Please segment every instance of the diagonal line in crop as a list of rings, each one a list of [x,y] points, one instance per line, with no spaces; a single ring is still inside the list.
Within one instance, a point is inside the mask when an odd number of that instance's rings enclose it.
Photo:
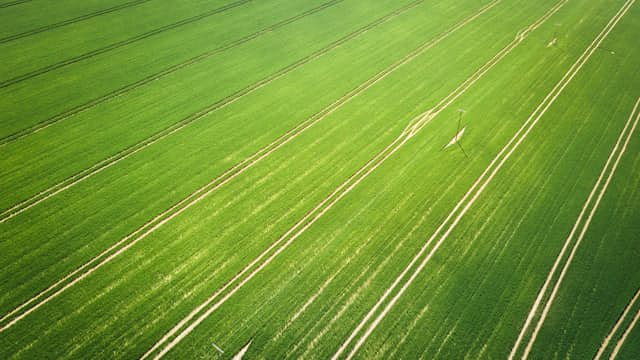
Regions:
[[[591,56],[596,49],[613,28],[621,16],[619,11],[581,55],[533,113],[493,160],[419,251],[416,255],[372,308],[334,355],[334,359],[340,357],[347,347],[373,316],[383,303],[387,299],[418,261],[423,258],[418,266],[403,285],[361,336],[346,358],[352,358],[358,350],[419,274],[455,227],[509,158],[527,136],[533,128],[546,112]],[[459,208],[463,208],[438,241],[424,258],[423,256],[441,231],[447,226]],[[539,22],[535,27],[531,27],[525,31],[518,34],[516,38],[521,38],[543,23]],[[559,9],[567,1],[561,1],[548,14],[547,18]],[[492,171],[487,180],[483,178]],[[471,200],[464,204],[472,194]],[[484,184],[480,184],[484,179]]]
[[[285,67],[261,80],[222,99],[158,132],[150,137],[139,142],[52,186],[0,213],[0,224],[1,224],[38,204],[107,169],[125,159],[141,151],[159,141],[185,128],[194,122],[237,101],[247,95],[273,82],[294,70],[326,54],[332,50],[341,46],[353,39],[386,22],[423,2],[423,0],[418,0],[402,7],[343,37],[323,48]]]
[[[268,26],[248,35],[235,40],[228,44],[216,48],[193,57],[183,62],[171,66],[137,81],[115,90],[97,98],[49,118],[32,126],[18,131],[5,137],[0,139],[0,147],[27,136],[45,129],[54,124],[67,119],[101,104],[107,102],[150,83],[165,77],[180,70],[196,64],[226,51],[234,48],[258,38],[320,11],[324,10],[345,0],[332,0],[318,6],[302,12],[292,17],[283,20]]]
[[[543,285],[522,329],[517,341],[512,350],[511,357],[515,356],[517,350],[537,312],[543,298],[547,295],[547,291],[557,273],[559,266],[563,266],[546,301],[543,309],[521,357],[525,360],[529,356],[531,349],[556,297],[563,280],[594,216],[615,172],[640,119],[640,111],[635,118],[635,122],[631,125],[640,102],[639,98],[620,135],[605,164],[576,221]],[[565,255],[572,243],[573,245],[566,260]],[[585,216],[590,207],[589,215],[585,220]],[[611,163],[616,155],[615,162]],[[626,133],[631,124],[630,131]]]
[[[79,16],[74,18],[43,26],[19,33],[2,38],[0,38],[0,44],[12,41],[29,36],[48,31],[54,29],[86,20],[106,14],[139,5],[151,0],[135,0],[104,9],[95,12]]]
[[[222,174],[149,221],[132,233],[117,242],[104,251],[13,310],[0,319],[0,332],[8,328],[72,286],[112,260],[116,257],[178,215],[202,200],[207,196],[241,174],[278,149],[283,146],[357,96],[361,94],[402,66],[408,63],[475,18],[497,4],[500,0],[496,0],[481,9],[476,13],[460,22],[450,29],[429,40],[396,62],[372,77],[327,107],[312,116],[251,156],[226,171]]]
[[[640,297],[640,289],[639,287],[635,294],[626,306],[622,313],[612,328],[603,341],[597,353],[594,358],[594,360],[600,360],[609,346],[611,341],[618,331],[620,327],[626,320],[629,314],[634,307],[636,302]],[[611,355],[611,360],[615,356]]]
[[[638,309],[638,310],[628,326],[623,334],[616,344],[611,354],[609,360],[613,360],[617,358],[618,354],[632,330],[634,329],[640,319],[640,309]]]
[[[532,307],[511,351],[509,358],[512,359],[515,357],[520,345],[524,338],[537,312],[538,307],[546,295],[548,286],[550,285],[550,278],[548,278],[539,293]],[[618,12],[614,16],[591,44],[587,50],[591,55],[602,42],[635,1],[636,0],[628,0]],[[560,260],[563,256],[573,236],[574,229],[563,247],[560,254],[550,272],[550,276],[555,273],[556,269],[559,265]],[[584,207],[579,217],[579,220],[583,216],[585,209]]]
[[[469,80],[464,82],[452,95],[445,98],[435,107],[412,120],[399,137],[344,183],[293,227],[253,262],[221,288],[179,323],[142,357],[161,357],[186,336],[197,326],[275,258],[281,252],[336,203],[349,192],[387,159],[403,146],[407,141],[423,128],[425,124],[436,116],[453,101],[462,94],[504,56],[509,52],[506,52],[502,55],[489,61],[490,66],[484,66],[473,75]],[[515,42],[520,43],[532,31],[562,6],[566,1],[558,3],[556,8],[539,22],[535,23],[517,36]],[[235,281],[239,279],[245,273],[249,274],[237,284],[237,285],[214,304],[209,306],[216,299]],[[271,249],[275,251],[250,273],[248,272],[251,267],[257,264],[259,260],[267,255]],[[159,353],[153,355],[160,346],[172,339]],[[197,319],[188,324],[193,319],[203,311],[204,311]],[[280,247],[276,248],[282,241],[283,243]]]
[[[80,55],[72,58],[67,59],[57,63],[49,65],[33,71],[0,82],[0,88],[4,88],[18,83],[23,81],[49,72],[78,62],[110,51],[151,37],[162,33],[206,18],[243,5],[254,0],[239,0],[192,17],[175,22],[135,36]]]

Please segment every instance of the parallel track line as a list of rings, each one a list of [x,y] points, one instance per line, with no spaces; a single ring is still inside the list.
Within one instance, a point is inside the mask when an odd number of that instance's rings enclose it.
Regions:
[[[512,360],[515,356],[518,349],[526,334],[531,323],[537,312],[537,310],[544,297],[551,282],[549,277],[545,282],[538,295],[515,342],[508,359]],[[635,1],[636,0],[628,0],[616,14],[612,18],[590,45],[591,46],[587,49],[590,57],[599,45],[616,25],[621,18]],[[557,267],[562,256],[558,257],[550,272],[551,274],[555,273]],[[569,243],[565,243],[560,253],[563,255]],[[582,217],[582,211],[579,217]],[[588,53],[586,51],[583,56]]]
[[[619,352],[626,341],[627,338],[631,332],[633,330],[640,319],[640,308],[636,313],[633,319],[623,334],[616,344],[612,353],[610,357],[610,360],[612,360],[616,359],[619,353]]]
[[[627,317],[635,305],[636,301],[640,298],[640,287],[626,306],[623,312],[620,316],[616,322],[613,327],[605,338],[593,360],[600,360],[604,354],[610,343],[613,338],[618,331],[621,325],[626,321]]]
[[[142,4],[151,0],[136,0],[121,4],[105,9],[100,10],[92,13],[79,16],[74,18],[43,26],[5,37],[0,39],[0,44],[8,42],[47,31],[93,18],[102,15],[131,7]]]
[[[323,48],[283,68],[255,83],[236,92],[177,122],[147,138],[111,156],[41,192],[23,201],[0,213],[0,224],[20,214],[38,204],[103,171],[125,159],[141,151],[159,141],[185,128],[192,123],[205,117],[212,113],[229,105],[284,76],[296,69],[322,56],[336,48],[380,25],[423,2],[425,0],[417,0],[345,36]]]
[[[350,177],[282,236],[241,271],[196,308],[156,343],[142,358],[154,357],[161,358],[184,338],[213,312],[263,269],[295,240],[345,196],[397,151],[410,139],[414,136],[430,121],[466,91],[474,83],[503,57],[495,57],[488,62],[488,66],[483,66],[466,81],[450,94],[439,102],[435,107],[421,114],[412,120],[402,133],[390,144]],[[516,37],[521,41],[530,33],[526,31]],[[211,305],[220,295],[223,295],[217,302]],[[232,288],[231,286],[235,281],[240,281]],[[227,294],[223,294],[227,289],[231,289]],[[250,272],[251,267],[258,266]],[[192,320],[199,314],[198,318]]]
[[[541,299],[546,295],[546,291],[556,274],[556,272],[561,263],[568,248],[573,243],[570,253],[562,265],[562,269],[547,300],[540,316],[525,348],[522,359],[527,359],[539,332],[553,304],[563,280],[584,237],[615,172],[640,119],[640,111],[637,115],[622,147],[620,147],[626,132],[631,123],[634,119],[635,112],[640,104],[640,97],[634,108],[634,111],[628,119],[595,184],[559,254],[542,288],[539,293],[535,304],[532,308],[527,319],[532,319],[536,313]],[[517,342],[513,349],[512,354],[516,352],[520,342]],[[522,327],[521,334],[525,334],[529,326]],[[590,204],[598,191],[598,194],[594,204]],[[583,221],[585,215],[591,205],[588,217]],[[617,151],[617,157],[614,163],[611,163]],[[606,180],[602,186],[601,184],[606,175]],[[579,233],[576,232],[582,226]],[[574,240],[576,234],[578,234],[576,239]],[[528,320],[527,324],[532,323]]]
[[[267,34],[303,18],[328,8],[345,0],[331,0],[316,7],[302,12],[294,16],[278,22],[264,28],[253,33],[235,40],[230,43],[200,54],[180,63],[171,66],[151,75],[94,99],[42,121],[32,126],[18,131],[3,138],[0,138],[0,147],[27,136],[45,129],[54,124],[67,119],[101,104],[121,96],[142,86],[165,77],[182,69],[198,63],[223,52],[232,49],[250,41],[258,38],[263,35]]]
[[[162,33],[206,18],[243,5],[254,0],[239,0],[234,2],[186,19],[181,20],[129,38],[106,46],[101,48],[90,51],[81,55],[46,66],[41,68],[0,82],[0,89],[19,83],[23,81],[81,61],[145,39]]]
[[[0,332],[4,331],[29,314],[112,260],[116,257],[178,215],[202,200],[210,194],[235,178],[322,120],[352,99],[359,95],[403,65],[407,63],[434,45],[444,37],[444,35],[422,45],[398,61],[366,81],[336,101],[304,121],[252,155],[229,169],[154,218],[89,261],[2,317],[0,324],[8,322],[0,327]],[[404,12],[414,6],[402,8]],[[415,6],[423,0],[414,2]]]
[[[489,165],[445,219],[402,272],[368,313],[334,355],[333,359],[339,358],[353,340],[407,274],[426,252],[438,235],[447,225],[461,207],[463,208],[446,231],[435,244],[396,294],[369,326],[365,332],[359,339],[347,357],[348,359],[352,358],[381,321],[420,273],[462,218],[502,167],[546,112],[591,56],[596,49],[612,29],[611,23],[618,17],[617,13],[608,24],[587,48],[579,58],[538,107],[511,139],[496,156]],[[548,17],[559,10],[567,1],[560,1],[551,11]],[[484,182],[465,206],[465,202],[484,179]],[[487,180],[483,178],[492,171]],[[534,29],[530,27],[524,34]],[[535,26],[541,26],[541,22]],[[491,171],[496,163],[496,167]]]

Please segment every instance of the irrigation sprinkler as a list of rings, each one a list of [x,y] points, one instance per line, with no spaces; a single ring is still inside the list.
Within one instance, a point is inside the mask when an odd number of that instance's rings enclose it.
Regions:
[[[467,111],[459,107],[458,111],[459,115],[457,128],[455,136],[456,137],[455,142],[461,150],[467,159],[468,158],[470,157],[468,155],[462,146],[461,141],[462,140],[457,138],[460,133],[461,122],[462,116]]]

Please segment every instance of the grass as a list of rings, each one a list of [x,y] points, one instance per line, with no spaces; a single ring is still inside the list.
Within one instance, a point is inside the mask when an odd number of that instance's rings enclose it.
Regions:
[[[179,122],[189,121],[218,109],[210,107],[223,105],[244,95],[243,91],[257,87],[263,79],[268,79],[276,75],[285,75],[299,66],[316,52],[327,50],[328,57],[336,48],[335,42],[341,38],[355,33],[365,26],[401,6],[386,2],[379,12],[369,9],[373,14],[359,17],[356,24],[344,22],[314,36],[318,43],[312,47],[302,46],[289,36],[281,37],[289,31],[296,35],[320,21],[334,18],[337,13],[344,10],[339,6],[311,16],[300,24],[292,24],[278,33],[261,38],[258,43],[231,50],[211,59],[187,68],[135,91],[125,98],[118,98],[73,117],[48,131],[39,133],[6,146],[7,162],[2,165],[8,169],[21,169],[5,174],[2,181],[8,201],[23,200],[105,159],[146,140]],[[50,169],[52,175],[41,181],[32,182],[30,187],[23,186],[25,179],[41,172],[43,168]],[[269,48],[278,46],[284,54],[275,53],[271,56],[255,56]],[[86,154],[82,162],[76,162],[68,155],[79,152]],[[146,110],[131,114],[126,103]],[[48,141],[53,131],[56,135],[57,142]],[[115,122],[106,123],[98,119],[112,118]],[[239,69],[237,59],[245,66]],[[187,86],[189,91],[176,91]],[[196,122],[205,122],[209,116]]]
[[[374,2],[344,0],[183,68],[0,146],[2,207],[6,209],[126,149],[246,88],[320,50],[325,52],[190,124],[0,224],[0,311],[4,315],[136,230],[156,216],[430,40],[445,37],[216,190],[2,332],[0,336],[0,357],[132,358],[141,356],[220,287],[224,292],[188,321],[193,321],[225,295],[230,295],[165,355],[172,358],[229,358],[251,341],[246,358],[328,358],[334,354],[472,184],[623,4],[625,0],[520,1]],[[566,88],[431,259],[356,353],[359,358],[502,358],[508,355],[539,290],[638,97],[637,47],[632,46],[640,11],[635,4]],[[9,136],[153,74],[323,4],[318,1],[247,3],[214,16],[221,22],[203,19],[3,87],[3,136]],[[531,357],[592,357],[638,286],[637,247],[638,143],[636,135],[630,145],[532,349]],[[5,80],[89,52],[205,11],[203,2],[187,2],[174,12],[155,0],[12,41],[7,49],[17,59],[33,51],[34,64],[8,64]],[[434,106],[514,40],[514,36],[559,3],[564,5],[386,160],[330,207],[322,202],[402,133],[411,119]],[[293,242],[264,253],[275,257],[247,281],[225,284],[279,239]],[[34,17],[33,28],[94,11],[93,4],[75,5],[51,19]],[[463,145],[469,158],[456,147],[443,148],[456,133],[459,108],[465,109]],[[76,29],[79,37],[54,53],[41,44]],[[638,353],[636,330],[621,349],[620,358],[631,358]],[[95,30],[125,20],[130,26],[94,35]],[[335,47],[330,45],[370,24],[375,26]],[[297,224],[312,224],[297,236],[284,235]],[[27,13],[32,9],[25,3],[6,8]],[[449,34],[454,26],[474,14],[478,16]],[[56,90],[69,88],[82,94],[79,98]],[[145,7],[151,10],[149,18],[136,21]],[[31,110],[22,104],[42,96]],[[14,33],[29,30],[17,21]]]

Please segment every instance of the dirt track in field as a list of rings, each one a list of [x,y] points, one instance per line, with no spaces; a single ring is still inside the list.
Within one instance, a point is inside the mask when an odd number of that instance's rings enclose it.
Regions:
[[[216,111],[220,110],[265,86],[281,78],[287,74],[341,46],[351,40],[386,22],[423,2],[423,0],[418,0],[392,12],[385,16],[363,27],[319,50],[299,60],[263,79],[231,95],[224,98],[141,141],[116,154],[109,157],[74,175],[1,212],[0,217],[0,224],[18,215],[50,198],[111,167],[165,138],[185,128],[196,121],[201,119]]]
[[[154,218],[92,259],[2,317],[0,332],[8,328],[85,278],[123,253],[137,243],[192,206],[200,202],[210,194],[235,178],[322,120],[348,102],[388,76],[402,66],[408,63],[435,45],[456,30],[477,17],[478,13],[449,30],[426,42],[400,60],[372,77],[327,107],[306,120],[251,156],[228,170]],[[392,14],[399,14],[410,8],[406,6]],[[499,2],[494,1],[491,6],[483,8],[482,13]]]

